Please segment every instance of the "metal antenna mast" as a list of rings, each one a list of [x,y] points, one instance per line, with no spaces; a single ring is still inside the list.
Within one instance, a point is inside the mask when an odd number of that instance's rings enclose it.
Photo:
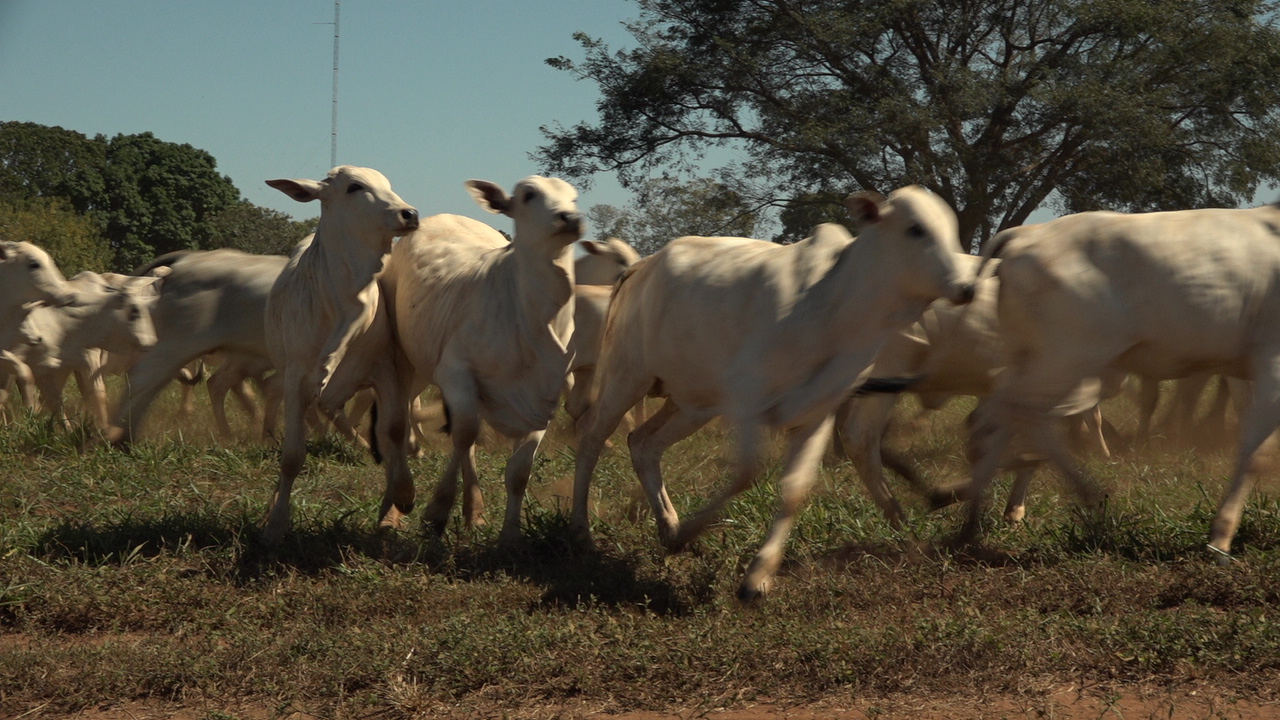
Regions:
[[[338,86],[339,64],[339,22],[340,0],[335,0],[334,38],[333,61],[333,86],[331,142],[331,168],[337,166],[338,115]]]

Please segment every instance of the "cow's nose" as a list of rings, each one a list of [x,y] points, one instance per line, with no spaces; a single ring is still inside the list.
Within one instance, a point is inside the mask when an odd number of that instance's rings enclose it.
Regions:
[[[562,212],[558,214],[558,219],[565,225],[566,230],[575,231],[580,230],[582,218],[581,213],[571,212]]]
[[[411,229],[416,229],[419,224],[419,216],[416,209],[408,208],[410,209],[405,209],[400,212],[401,219],[404,221],[405,225]]]

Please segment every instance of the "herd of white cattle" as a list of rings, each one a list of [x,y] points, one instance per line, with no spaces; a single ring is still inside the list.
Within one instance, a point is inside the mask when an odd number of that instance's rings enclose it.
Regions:
[[[399,529],[416,500],[408,459],[416,430],[416,397],[434,385],[443,399],[453,452],[422,518],[427,528],[444,531],[461,483],[464,522],[479,523],[484,508],[473,454],[483,421],[514,444],[505,472],[507,501],[500,541],[518,541],[523,500],[536,451],[562,399],[579,432],[571,524],[579,539],[590,540],[590,481],[607,439],[646,397],[663,398],[662,406],[627,435],[631,458],[666,549],[677,552],[718,519],[730,499],[757,481],[766,429],[782,430],[787,440],[776,519],[738,590],[745,601],[767,591],[824,453],[838,434],[875,502],[895,526],[903,513],[885,481],[883,464],[901,465],[880,447],[897,392],[908,387],[925,399],[967,394],[983,398],[971,421],[972,483],[932,494],[969,501],[960,540],[977,537],[987,486],[998,471],[1029,451],[1056,466],[1088,508],[1103,495],[1074,461],[1059,418],[1080,416],[1106,451],[1098,405],[1130,374],[1152,381],[1218,374],[1239,380],[1240,436],[1235,470],[1212,526],[1209,547],[1225,560],[1253,480],[1252,457],[1280,423],[1280,206],[1136,214],[1089,212],[1002,231],[978,258],[960,252],[955,213],[940,198],[918,187],[850,195],[845,204],[859,231],[856,241],[841,225],[821,225],[806,239],[788,246],[744,238],[682,237],[644,260],[622,241],[583,242],[584,222],[569,183],[535,176],[520,181],[511,193],[488,181],[468,181],[466,188],[483,209],[513,219],[511,240],[486,224],[454,214],[421,218],[376,170],[342,165],[322,180],[272,180],[268,184],[301,202],[320,201],[319,227],[286,258],[220,250],[164,255],[131,276],[85,273],[66,281],[44,250],[25,242],[0,242],[0,409],[7,409],[9,388],[63,423],[62,386],[74,375],[87,411],[116,445],[132,442],[156,396],[175,378],[192,383],[192,364],[218,364],[208,383],[219,431],[230,433],[222,403],[230,391],[247,401],[246,379],[258,382],[268,400],[261,427],[271,435],[280,407],[284,415],[279,481],[263,527],[263,542],[276,544],[290,527],[290,490],[305,461],[307,428],[317,413],[361,443],[346,409],[354,396],[375,404],[369,441],[384,466],[386,485],[378,523]],[[732,423],[737,443],[727,486],[693,516],[680,520],[665,489],[659,463],[666,449],[719,416]],[[1005,515],[1019,520],[1030,472],[1023,466]],[[127,375],[114,413],[108,414],[104,375]]]

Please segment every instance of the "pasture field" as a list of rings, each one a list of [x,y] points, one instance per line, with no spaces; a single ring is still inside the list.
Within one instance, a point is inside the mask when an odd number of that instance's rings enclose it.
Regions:
[[[80,434],[55,433],[31,417],[0,429],[0,717],[381,718],[454,717],[577,717],[629,712],[629,717],[771,717],[766,708],[806,708],[802,717],[1139,717],[1133,697],[1164,698],[1159,717],[1266,717],[1280,698],[1280,511],[1272,478],[1263,480],[1236,539],[1239,562],[1220,568],[1204,550],[1208,526],[1231,463],[1229,450],[1165,448],[1088,462],[1111,492],[1105,519],[1083,523],[1048,472],[1037,477],[1025,525],[1008,529],[997,521],[1008,482],[998,487],[986,544],[979,549],[947,550],[946,536],[959,525],[955,509],[926,513],[904,488],[898,494],[912,509],[909,529],[891,532],[845,463],[827,467],[792,536],[786,564],[769,598],[745,608],[732,598],[742,570],[762,539],[775,507],[776,451],[764,482],[732,505],[729,517],[685,554],[669,557],[658,548],[621,441],[603,457],[595,486],[596,550],[574,547],[563,514],[574,461],[563,427],[551,435],[536,464],[523,546],[503,551],[492,526],[467,531],[455,520],[443,538],[423,536],[417,526],[387,537],[373,530],[383,474],[365,454],[329,437],[311,440],[308,468],[294,490],[295,530],[277,550],[263,551],[256,538],[276,476],[277,450],[247,441],[217,444],[204,406],[191,419],[176,416],[176,396],[167,396],[154,417],[152,434],[128,454],[103,448],[77,453]],[[676,506],[687,513],[723,481],[728,432],[711,427],[672,450],[664,464]],[[940,482],[965,476],[960,428],[970,404],[958,401],[892,441]],[[491,522],[501,520],[503,450],[491,446],[477,453]],[[413,464],[422,505],[445,461],[443,439]],[[1124,430],[1133,428],[1131,405],[1118,399],[1107,413]],[[1057,702],[1065,693],[1090,698],[1073,713]]]

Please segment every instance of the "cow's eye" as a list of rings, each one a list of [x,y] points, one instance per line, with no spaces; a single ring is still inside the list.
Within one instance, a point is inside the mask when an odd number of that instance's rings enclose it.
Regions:
[[[526,192],[524,196],[523,201],[527,204],[532,202],[535,196],[535,192],[531,190]]]
[[[925,229],[918,223],[910,226],[907,230],[907,235],[913,238],[921,238],[925,236]]]
[[[348,188],[346,192],[350,194],[364,189],[364,186],[359,183],[352,183]]]
[[[39,269],[42,267],[38,261],[33,261],[28,265],[29,269],[34,271]]]

